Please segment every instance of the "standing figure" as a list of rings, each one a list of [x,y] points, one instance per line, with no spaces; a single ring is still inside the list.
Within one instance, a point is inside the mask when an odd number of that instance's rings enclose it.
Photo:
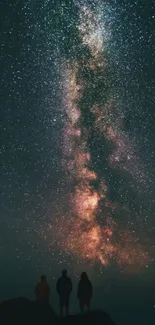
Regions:
[[[81,278],[78,285],[78,289],[77,296],[79,300],[79,303],[82,314],[86,306],[89,312],[90,309],[92,294],[92,285],[85,271],[81,274]]]
[[[56,287],[58,295],[59,295],[60,313],[61,316],[63,316],[63,310],[65,309],[66,316],[70,315],[69,314],[69,302],[70,296],[72,289],[72,284],[71,280],[67,275],[67,271],[65,270],[62,271],[62,276],[58,279]]]
[[[36,300],[43,303],[49,304],[50,294],[50,287],[46,279],[46,275],[42,275],[40,281],[36,286],[35,290]]]

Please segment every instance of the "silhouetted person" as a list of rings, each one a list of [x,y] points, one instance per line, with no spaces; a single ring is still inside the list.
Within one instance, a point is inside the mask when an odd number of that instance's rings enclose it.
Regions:
[[[42,274],[40,282],[37,285],[35,289],[35,292],[37,301],[44,303],[49,304],[50,294],[50,287],[48,283],[47,282],[46,277],[47,276],[43,275]]]
[[[79,300],[79,303],[82,314],[86,306],[89,312],[90,308],[90,307],[92,295],[92,285],[85,271],[81,274],[81,278],[78,285],[78,289],[77,296]]]
[[[60,312],[61,316],[63,316],[63,311],[65,308],[66,316],[70,315],[69,314],[69,302],[70,296],[72,289],[72,284],[71,280],[67,275],[67,271],[65,270],[62,271],[62,276],[58,279],[56,287],[57,291],[57,292],[59,296]]]

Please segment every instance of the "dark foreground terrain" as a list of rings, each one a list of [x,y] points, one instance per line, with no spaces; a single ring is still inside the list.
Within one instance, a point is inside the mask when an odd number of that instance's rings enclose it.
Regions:
[[[47,325],[51,324],[55,325],[60,324],[69,325],[73,324],[78,325],[94,324],[95,325],[116,325],[112,320],[108,314],[102,311],[90,312],[92,313],[81,315],[73,315],[66,318],[60,319],[55,313],[51,306],[43,306],[36,302],[31,301],[25,298],[18,298],[10,300],[0,303],[0,325],[11,325],[13,324],[18,325]]]

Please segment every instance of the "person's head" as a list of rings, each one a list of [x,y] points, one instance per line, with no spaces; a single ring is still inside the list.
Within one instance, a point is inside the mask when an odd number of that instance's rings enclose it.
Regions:
[[[46,275],[41,275],[41,281],[45,281],[46,279]]]
[[[65,277],[67,276],[67,270],[65,268],[62,272],[62,276]]]
[[[82,272],[81,275],[81,280],[88,280],[88,277],[86,272]]]

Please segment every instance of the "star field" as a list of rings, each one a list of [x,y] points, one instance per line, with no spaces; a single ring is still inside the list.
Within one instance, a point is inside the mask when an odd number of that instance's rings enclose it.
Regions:
[[[155,224],[154,220],[155,204],[154,194],[155,188],[155,130],[154,126],[155,80],[154,76],[155,60],[154,26],[155,20],[155,8],[153,2],[148,5],[142,1],[121,2],[83,1],[43,1],[30,1],[0,2],[0,12],[1,27],[0,32],[1,45],[0,62],[1,69],[0,158],[0,223],[0,257],[6,262],[6,255],[10,261],[9,264],[16,263],[15,269],[22,271],[28,265],[35,271],[40,272],[43,264],[44,269],[53,272],[53,278],[57,273],[57,269],[66,263],[76,275],[83,266],[94,269],[94,277],[116,269],[127,274],[140,274],[145,270],[151,274],[154,263],[155,235]]]

